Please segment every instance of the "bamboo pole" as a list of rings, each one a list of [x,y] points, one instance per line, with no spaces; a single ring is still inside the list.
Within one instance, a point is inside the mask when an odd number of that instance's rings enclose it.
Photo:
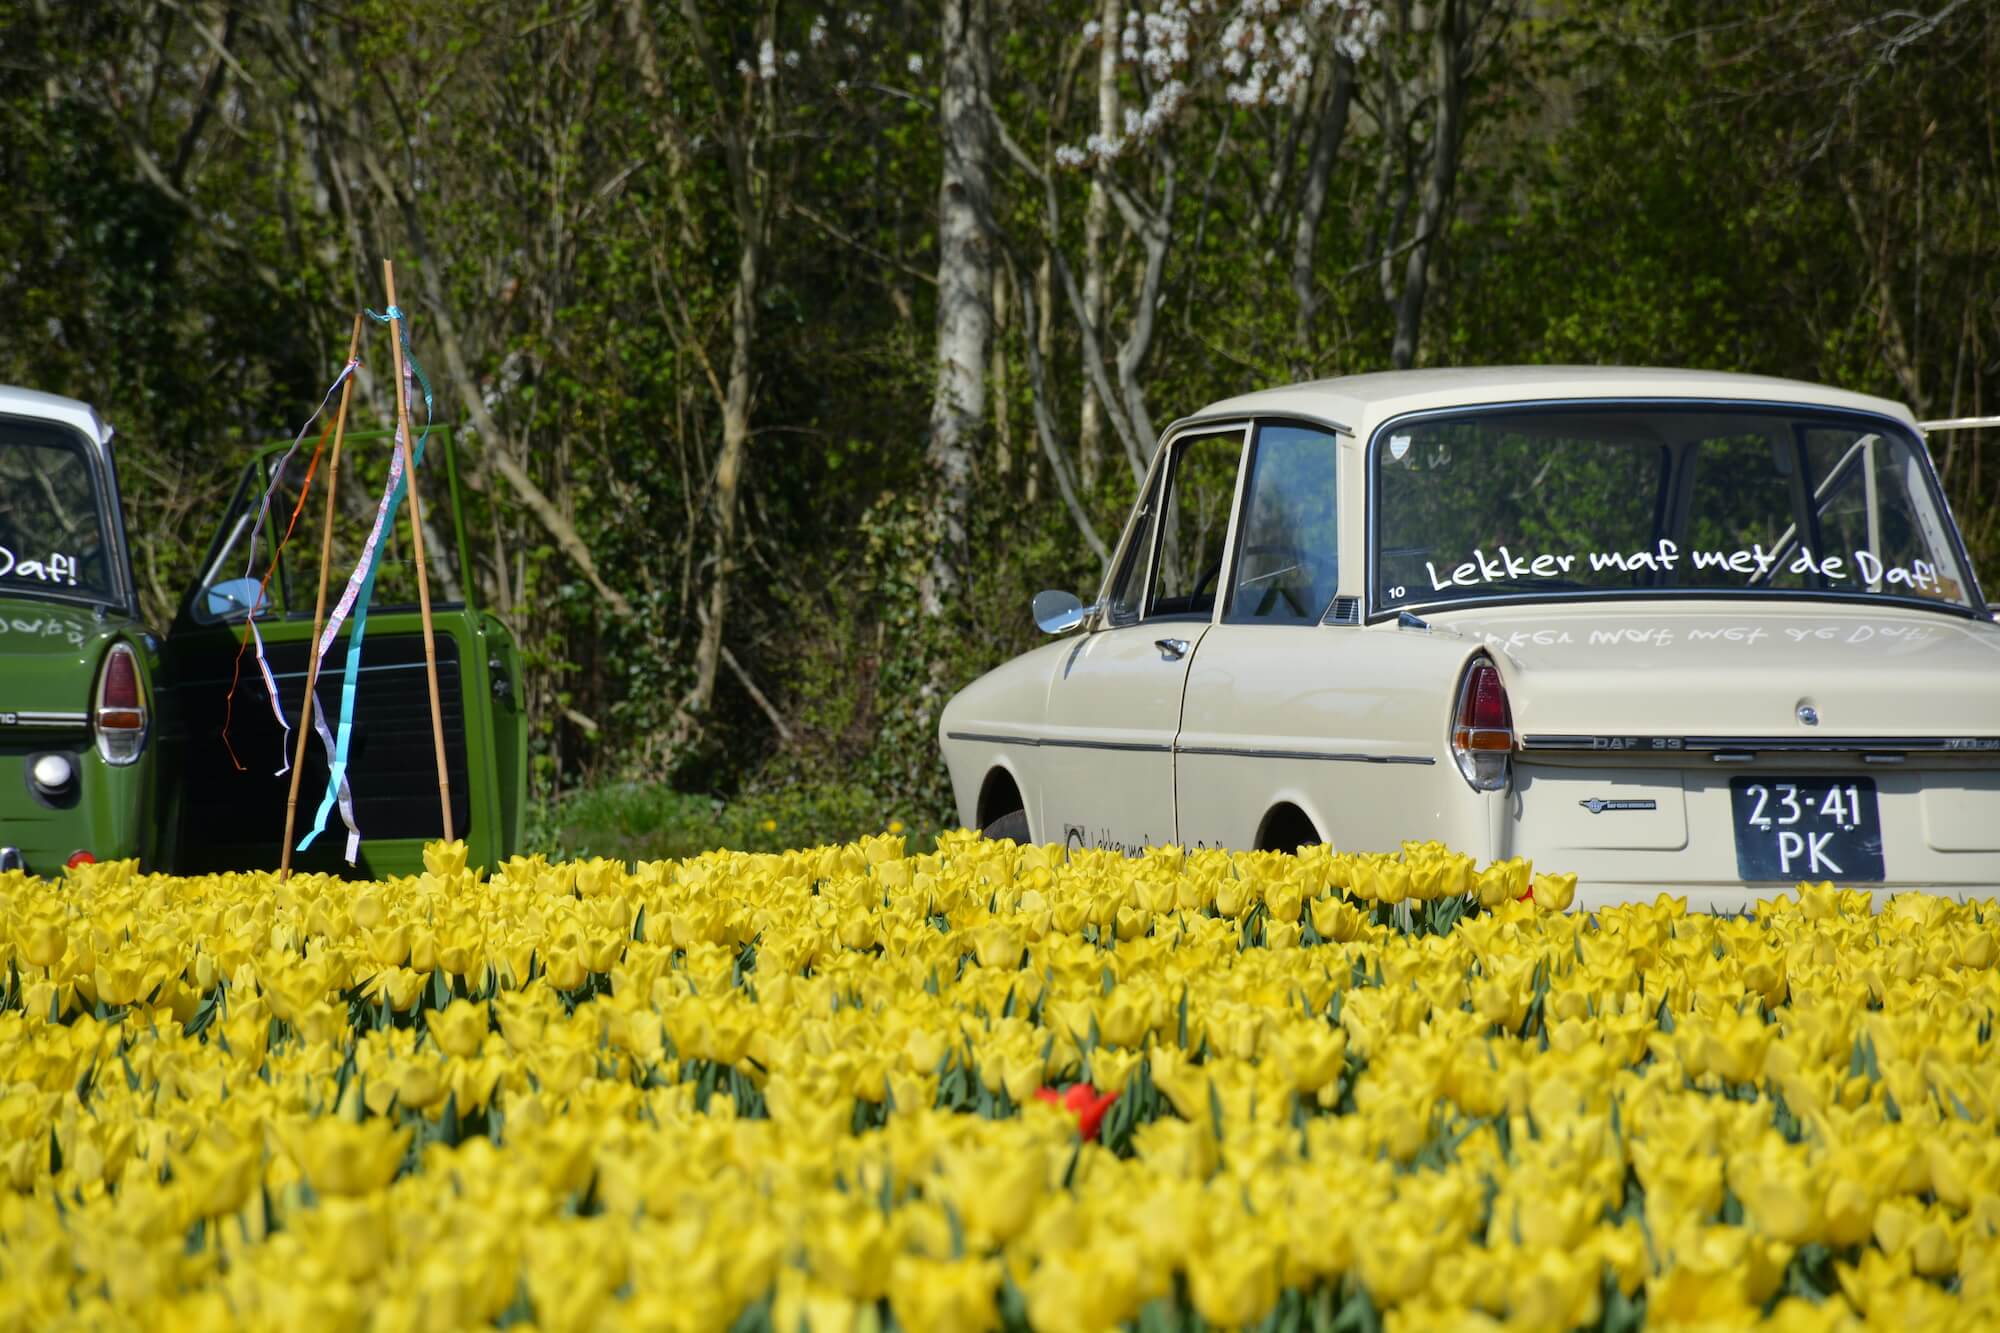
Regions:
[[[426,568],[425,548],[415,464],[410,437],[400,314],[397,307],[392,262],[386,259],[382,262],[390,318],[395,377],[394,394],[397,408],[398,436],[404,464],[423,637],[444,840],[450,842],[454,837],[431,607]]]
[[[325,485],[324,524],[312,637],[308,649],[308,667],[288,796],[284,838],[281,851],[280,882],[289,879],[303,762],[316,702],[316,687],[320,658],[318,647],[325,620],[326,596],[330,570],[338,472],[346,418],[353,385],[351,369],[343,385],[335,422],[332,448]],[[352,367],[358,358],[363,316],[355,315],[349,346],[348,367]]]

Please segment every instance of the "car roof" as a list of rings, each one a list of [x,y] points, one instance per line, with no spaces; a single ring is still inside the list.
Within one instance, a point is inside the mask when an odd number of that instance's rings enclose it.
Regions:
[[[1578,366],[1514,366],[1429,369],[1372,373],[1327,379],[1257,391],[1212,403],[1196,417],[1296,414],[1357,430],[1365,423],[1409,411],[1511,402],[1587,399],[1675,398],[1778,402],[1860,410],[1914,422],[1911,412],[1900,403],[1866,394],[1781,377],[1681,369]]]
[[[108,443],[113,432],[90,404],[71,398],[16,386],[0,385],[0,414],[63,422],[83,432],[93,441],[101,445]]]

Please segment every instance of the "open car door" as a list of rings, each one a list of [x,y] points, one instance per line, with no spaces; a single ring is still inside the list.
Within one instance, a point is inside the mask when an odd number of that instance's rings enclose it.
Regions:
[[[168,862],[183,874],[279,866],[296,735],[282,729],[245,632],[253,606],[285,726],[298,727],[312,642],[326,478],[322,468],[274,569],[272,548],[292,518],[309,461],[305,448],[280,466],[289,441],[264,447],[246,470],[167,636],[162,674],[167,701],[162,803]],[[357,673],[347,771],[360,852],[353,868],[343,860],[348,835],[337,806],[308,850],[293,853],[293,867],[376,878],[420,871],[422,844],[442,836],[421,624],[406,505],[378,546],[378,569]],[[477,607],[450,429],[431,429],[427,450],[442,454],[448,493],[439,495],[436,467],[420,468],[435,644],[454,832],[468,844],[470,863],[491,867],[515,852],[525,803],[526,741],[516,644],[502,622]],[[327,610],[337,605],[371,527],[387,478],[394,435],[386,432],[348,433],[341,460]],[[308,740],[299,790],[295,845],[312,829],[327,786],[328,754],[317,734]],[[330,732],[337,727],[354,622],[350,615],[320,666],[317,693]],[[256,524],[260,500],[274,475],[278,482],[265,525]]]

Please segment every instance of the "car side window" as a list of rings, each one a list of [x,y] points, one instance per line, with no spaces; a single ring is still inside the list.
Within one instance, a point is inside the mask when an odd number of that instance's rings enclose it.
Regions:
[[[1252,450],[1233,584],[1225,618],[1230,623],[1314,623],[1324,614],[1337,589],[1337,438],[1329,432],[1306,426],[1267,424],[1258,427]]]
[[[1112,626],[1130,625],[1141,618],[1146,573],[1149,567],[1157,486],[1148,488],[1135,507],[1122,557],[1105,599],[1105,622]]]
[[[1206,620],[1212,615],[1217,596],[1229,518],[1244,437],[1242,429],[1182,438],[1176,442],[1166,480],[1154,556],[1156,573],[1147,617]]]

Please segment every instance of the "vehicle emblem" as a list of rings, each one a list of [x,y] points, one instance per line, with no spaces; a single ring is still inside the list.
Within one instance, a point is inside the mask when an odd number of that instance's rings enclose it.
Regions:
[[[1657,809],[1657,802],[1652,799],[1616,799],[1590,798],[1578,801],[1580,805],[1594,815],[1608,811],[1652,811]]]
[[[1817,709],[1813,705],[1803,703],[1798,706],[1796,711],[1798,719],[1804,726],[1818,726],[1820,719]]]

